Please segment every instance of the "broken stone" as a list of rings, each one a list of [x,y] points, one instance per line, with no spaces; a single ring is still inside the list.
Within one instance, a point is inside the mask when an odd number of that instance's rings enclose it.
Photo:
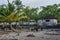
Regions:
[[[32,34],[28,34],[27,37],[34,37],[36,36]]]

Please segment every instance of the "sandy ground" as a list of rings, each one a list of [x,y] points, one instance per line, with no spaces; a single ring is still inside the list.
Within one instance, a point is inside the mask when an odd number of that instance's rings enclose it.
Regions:
[[[60,35],[48,35],[44,34],[47,33],[47,30],[43,30],[45,31],[33,32],[25,32],[19,33],[19,36],[18,33],[13,33],[15,32],[11,33],[13,32],[6,34],[0,35],[0,39],[10,39],[23,40],[60,40]],[[36,36],[34,37],[25,37],[29,34],[34,34]]]

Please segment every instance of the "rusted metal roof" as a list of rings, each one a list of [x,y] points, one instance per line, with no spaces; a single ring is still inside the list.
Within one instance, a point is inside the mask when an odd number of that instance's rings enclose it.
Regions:
[[[50,16],[52,15],[48,16],[46,16],[42,19],[58,19],[54,16]]]

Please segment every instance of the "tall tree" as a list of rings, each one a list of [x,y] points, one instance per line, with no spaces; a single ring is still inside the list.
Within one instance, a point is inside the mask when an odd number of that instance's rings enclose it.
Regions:
[[[19,20],[19,16],[20,16],[18,13],[18,12],[17,13],[14,11],[18,11],[17,10],[18,9],[15,10],[15,5],[9,2],[9,0],[7,0],[8,2],[8,4],[6,5],[1,5],[0,8],[0,15],[1,13],[0,17],[0,21],[10,22],[9,23],[12,30],[12,22],[15,22]],[[20,13],[22,11],[19,10]]]
[[[42,18],[48,15],[52,15],[56,17],[59,22],[60,20],[60,15],[59,17],[60,13],[59,10],[60,10],[59,6],[60,8],[60,4],[55,4],[53,5],[49,5],[44,7],[43,5],[42,8],[42,9],[39,14],[40,18]]]
[[[34,21],[37,17],[38,8],[30,8],[28,5],[24,10],[24,16],[25,14],[28,18],[29,19],[34,19]]]

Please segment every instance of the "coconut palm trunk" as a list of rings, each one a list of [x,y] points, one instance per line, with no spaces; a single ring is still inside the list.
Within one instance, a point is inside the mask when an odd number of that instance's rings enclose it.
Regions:
[[[10,21],[9,24],[11,31],[14,31],[14,28],[12,26],[12,21]]]
[[[9,26],[12,31],[12,22],[9,22]]]
[[[11,31],[16,32],[16,29],[13,28],[12,23],[10,20],[9,25],[11,29]]]
[[[17,27],[17,21],[16,23],[16,29]]]
[[[3,28],[4,26],[4,21],[3,23]]]
[[[2,26],[3,29],[1,30],[6,30],[4,28],[5,26],[3,21],[3,26],[2,24],[3,28]]]

